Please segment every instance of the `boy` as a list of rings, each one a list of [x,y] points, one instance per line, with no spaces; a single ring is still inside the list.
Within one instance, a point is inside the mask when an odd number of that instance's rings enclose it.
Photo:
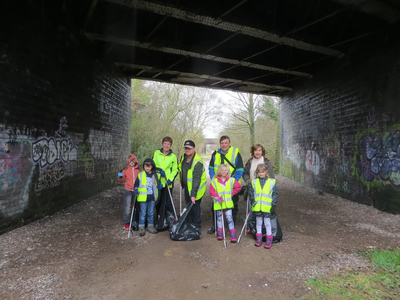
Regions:
[[[145,233],[145,228],[146,214],[147,212],[147,221],[148,225],[147,230],[151,233],[156,235],[157,231],[154,227],[154,212],[155,202],[158,198],[158,190],[161,190],[163,186],[160,182],[160,174],[156,174],[156,168],[155,164],[153,160],[149,158],[146,158],[143,164],[144,171],[139,174],[135,182],[134,188],[134,194],[137,194],[137,202],[140,203],[139,224],[139,235],[144,237]]]
[[[125,229],[129,229],[131,212],[132,206],[133,205],[134,185],[136,179],[138,175],[141,171],[136,155],[130,154],[127,158],[128,165],[118,173],[118,181],[122,183],[125,182],[125,190],[123,198],[123,221]]]

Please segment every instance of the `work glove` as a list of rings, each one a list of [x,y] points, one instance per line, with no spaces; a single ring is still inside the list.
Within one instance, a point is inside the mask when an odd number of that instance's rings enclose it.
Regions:
[[[160,182],[158,185],[157,183],[157,189],[160,190],[164,187],[163,186]]]
[[[137,195],[138,193],[138,189],[136,187],[134,190],[134,195]]]
[[[171,185],[172,184],[171,180],[168,179],[167,182],[168,185]]]
[[[165,177],[165,172],[161,169],[160,168],[160,173],[161,177]]]
[[[219,197],[218,200],[219,203],[222,203],[223,199],[222,197]]]
[[[119,172],[118,175],[119,178],[122,178],[123,177],[123,173],[121,172]]]
[[[273,215],[275,215],[275,207],[277,206],[273,205],[271,208],[270,214],[271,213]]]

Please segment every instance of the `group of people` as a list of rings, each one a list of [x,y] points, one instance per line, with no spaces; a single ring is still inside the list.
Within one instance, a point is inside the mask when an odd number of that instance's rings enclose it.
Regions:
[[[251,157],[244,167],[239,148],[231,146],[230,138],[225,135],[220,138],[220,148],[212,154],[208,170],[211,183],[209,190],[213,201],[212,209],[214,224],[206,233],[213,234],[217,231],[217,240],[224,239],[223,224],[225,215],[229,229],[231,242],[235,243],[237,239],[235,224],[238,211],[239,194],[244,193],[244,198],[249,200],[249,205],[256,218],[256,239],[255,246],[260,247],[262,243],[262,224],[266,229],[266,241],[265,248],[271,248],[273,238],[270,219],[271,215],[275,213],[275,208],[277,204],[277,191],[275,177],[272,164],[265,156],[265,149],[260,143],[251,147]],[[127,157],[128,165],[119,174],[118,180],[125,183],[123,220],[125,228],[130,229],[130,210],[132,206],[133,195],[137,194],[137,200],[140,204],[139,223],[139,235],[143,236],[145,232],[145,224],[147,219],[147,230],[151,233],[158,233],[154,226],[154,208],[160,212],[160,205],[166,205],[167,210],[171,210],[173,205],[171,196],[174,182],[179,171],[181,187],[184,191],[184,197],[186,204],[193,203],[190,213],[190,217],[200,239],[201,236],[201,202],[206,190],[207,176],[203,161],[196,152],[195,143],[191,140],[186,140],[184,144],[184,154],[179,163],[176,156],[171,149],[173,140],[169,137],[165,137],[162,141],[162,148],[154,152],[153,158],[146,158],[143,164],[144,172],[140,167],[136,156],[132,153]]]

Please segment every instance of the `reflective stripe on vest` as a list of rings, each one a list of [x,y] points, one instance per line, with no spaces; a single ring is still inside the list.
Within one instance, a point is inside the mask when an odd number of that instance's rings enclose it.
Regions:
[[[272,179],[268,178],[263,188],[261,188],[260,178],[256,178],[258,179],[252,181],[252,186],[255,193],[254,192],[255,204],[252,208],[252,211],[259,212],[265,212],[269,213],[271,210],[272,203],[273,201],[272,196],[273,188],[275,184],[275,179]]]
[[[233,207],[232,195],[235,179],[233,178],[229,178],[226,183],[224,188],[222,184],[220,184],[217,178],[214,178],[211,183],[219,197],[221,197],[225,200],[222,203],[222,209],[229,209]],[[214,210],[221,210],[221,203],[218,202],[218,198],[214,197],[213,198]]]
[[[188,171],[187,174],[187,187],[189,195],[191,195],[193,180],[193,172],[195,167],[197,163],[201,163],[202,165],[202,173],[199,188],[197,192],[196,199],[197,200],[201,199],[204,195],[206,190],[206,186],[207,176],[204,168],[204,164],[200,157],[199,157],[197,153],[195,153],[191,167]],[[183,156],[179,165],[179,169],[181,172],[182,168],[182,165],[184,158]]]
[[[147,177],[145,173],[145,171],[142,172],[138,174],[139,182],[138,192],[137,201],[140,202],[146,202],[147,198]],[[154,188],[153,192],[155,199],[156,201],[158,197],[158,192],[157,188],[153,185],[153,189]],[[157,175],[153,174],[153,176],[157,176]],[[158,179],[160,176],[158,173]],[[154,189],[155,190],[155,194],[154,194]]]
[[[239,149],[234,147],[230,147],[227,153],[226,152],[225,158],[229,160],[232,164],[232,165],[236,166],[235,162],[236,162],[237,155],[240,153]],[[221,160],[222,156],[221,153],[217,152],[216,151],[214,164],[214,168],[215,174],[221,164]],[[228,166],[231,173],[235,170],[230,164],[226,162],[226,163]],[[241,180],[241,178],[239,181],[240,184]]]

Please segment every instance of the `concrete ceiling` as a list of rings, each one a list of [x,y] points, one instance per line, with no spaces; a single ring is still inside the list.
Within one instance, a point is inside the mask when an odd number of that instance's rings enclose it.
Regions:
[[[94,0],[86,3],[86,16],[81,30],[101,56],[113,62],[129,77],[213,88],[280,96],[293,90],[297,85],[318,75],[321,71],[343,64],[356,51],[390,40],[398,29],[400,21],[400,1],[390,0],[232,0],[163,0],[155,1],[133,0]]]

